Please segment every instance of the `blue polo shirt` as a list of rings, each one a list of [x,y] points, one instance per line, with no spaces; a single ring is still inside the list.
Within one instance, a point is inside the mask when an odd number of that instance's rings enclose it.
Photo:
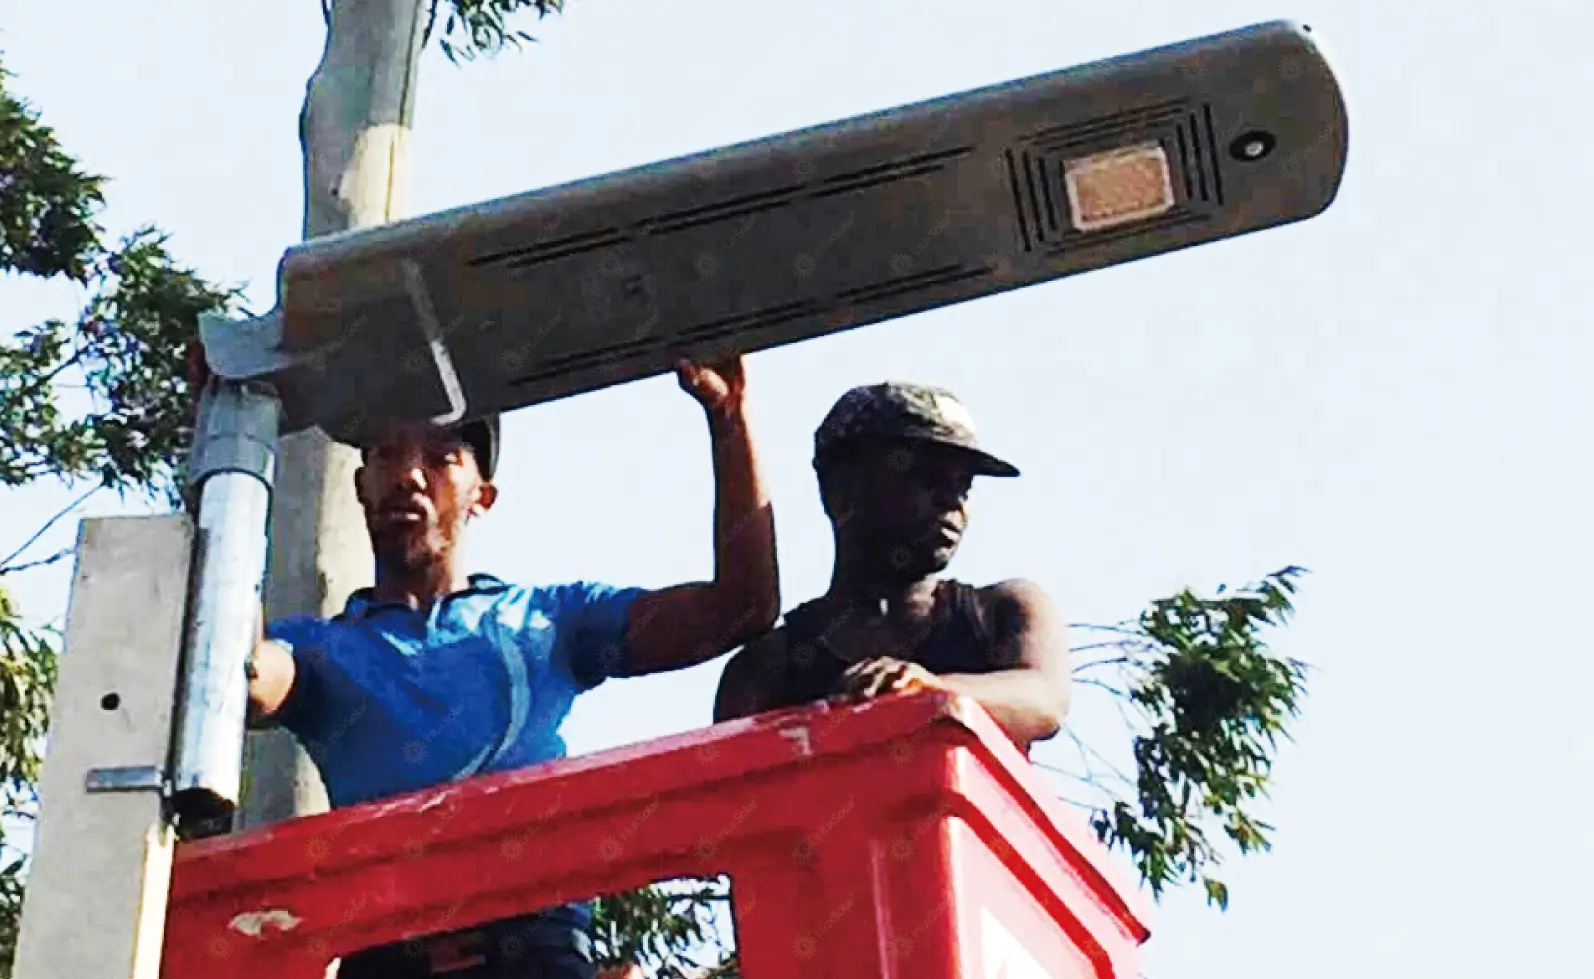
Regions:
[[[631,675],[632,655],[625,638],[630,607],[642,590],[584,582],[526,589],[480,573],[469,578],[469,587],[423,610],[376,600],[369,590],[356,593],[332,620],[301,616],[271,622],[265,634],[290,646],[296,663],[295,681],[276,719],[297,738],[318,767],[334,807],[348,806],[481,774],[510,770],[566,756],[560,729],[577,695],[612,677]]]

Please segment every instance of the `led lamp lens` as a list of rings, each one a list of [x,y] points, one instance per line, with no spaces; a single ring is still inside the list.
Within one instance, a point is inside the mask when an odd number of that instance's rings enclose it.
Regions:
[[[1078,231],[1087,232],[1133,223],[1165,213],[1176,205],[1168,156],[1160,144],[1150,143],[1110,151],[1066,162],[1064,168],[1071,222]]]

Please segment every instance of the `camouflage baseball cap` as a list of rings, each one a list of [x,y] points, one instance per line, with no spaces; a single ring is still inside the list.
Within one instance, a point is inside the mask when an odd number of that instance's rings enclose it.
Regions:
[[[983,450],[977,442],[972,418],[967,408],[950,391],[932,386],[890,381],[853,388],[845,393],[830,410],[815,433],[815,459],[820,459],[842,444],[861,439],[885,438],[924,441],[962,450],[976,461],[978,475],[1017,477],[1020,471],[1009,463]]]

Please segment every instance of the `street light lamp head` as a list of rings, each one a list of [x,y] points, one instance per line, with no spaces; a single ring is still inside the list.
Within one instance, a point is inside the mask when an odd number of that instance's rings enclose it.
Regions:
[[[762,350],[1310,218],[1336,198],[1348,150],[1345,106],[1333,72],[1307,27],[1282,22],[1265,24],[394,224],[312,240],[289,249],[279,266],[279,308],[253,325],[207,324],[206,342],[219,374],[271,378],[282,392],[287,429],[315,425],[350,440],[374,418],[405,417],[451,424],[668,372],[683,355],[704,361]]]

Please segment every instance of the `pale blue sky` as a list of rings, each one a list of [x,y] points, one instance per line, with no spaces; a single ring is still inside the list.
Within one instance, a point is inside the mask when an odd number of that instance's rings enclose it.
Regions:
[[[1278,827],[1275,852],[1230,863],[1231,911],[1208,911],[1193,893],[1163,902],[1146,956],[1153,979],[1327,979],[1348,974],[1469,977],[1570,974],[1594,848],[1581,824],[1594,739],[1582,715],[1594,677],[1580,613],[1591,583],[1584,555],[1594,548],[1588,285],[1575,272],[1590,222],[1586,41],[1594,13],[1571,0],[1488,5],[1337,0],[1077,3],[1072,0],[824,0],[799,6],[712,0],[576,0],[529,51],[457,70],[433,53],[421,75],[412,208],[431,211],[1281,16],[1311,23],[1333,56],[1349,101],[1351,160],[1338,203],[1311,222],[759,355],[749,364],[760,433],[774,486],[787,602],[814,595],[828,577],[829,540],[807,463],[812,427],[844,387],[889,376],[943,383],[965,396],[991,443],[1025,468],[1024,479],[980,486],[975,524],[954,572],[975,582],[1022,574],[1044,583],[1075,620],[1115,621],[1177,586],[1240,582],[1293,562],[1311,567],[1298,619],[1278,645],[1317,666],[1296,746],[1284,750],[1268,819]],[[108,220],[119,229],[152,220],[173,231],[175,251],[213,278],[252,281],[255,304],[269,306],[276,259],[301,226],[296,113],[323,34],[317,2],[8,2],[0,26],[5,65],[73,151],[114,179]],[[711,485],[700,416],[666,378],[517,414],[508,421],[503,500],[474,543],[478,566],[527,582],[585,577],[656,586],[708,573]],[[611,684],[584,700],[567,729],[581,751],[706,724],[717,664],[672,677]],[[0,282],[6,324],[72,312],[73,290]],[[45,490],[5,496],[6,527],[32,527],[62,496]],[[36,613],[65,606],[65,571],[32,580],[22,595]],[[1121,737],[1104,710],[1086,704],[1076,722],[1096,742]]]

